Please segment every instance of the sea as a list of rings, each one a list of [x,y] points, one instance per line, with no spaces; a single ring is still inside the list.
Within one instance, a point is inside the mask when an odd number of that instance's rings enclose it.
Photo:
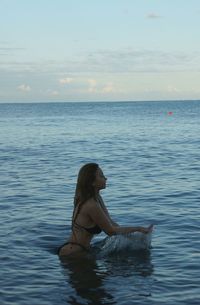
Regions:
[[[188,101],[102,102],[0,103],[0,110],[0,247],[0,305],[64,305],[68,304],[175,305],[200,305],[200,101]],[[70,235],[74,193],[79,170],[85,163],[97,162],[107,178],[107,188],[101,191],[101,195],[113,220],[122,226],[146,226],[154,224],[150,247],[142,249],[134,247],[134,240],[125,236],[108,237],[104,232],[92,239],[90,256],[62,261],[57,256],[57,248],[66,241]]]

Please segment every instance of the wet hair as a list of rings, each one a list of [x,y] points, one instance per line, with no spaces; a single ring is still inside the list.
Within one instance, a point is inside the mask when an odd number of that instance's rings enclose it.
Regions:
[[[95,163],[88,163],[83,166],[80,170],[78,176],[77,182],[74,199],[74,210],[72,218],[72,228],[76,217],[78,216],[81,207],[85,202],[91,198],[95,198],[95,189],[93,185],[94,182],[96,178],[96,173],[99,167],[99,165]],[[75,212],[77,205],[78,207],[76,213]]]

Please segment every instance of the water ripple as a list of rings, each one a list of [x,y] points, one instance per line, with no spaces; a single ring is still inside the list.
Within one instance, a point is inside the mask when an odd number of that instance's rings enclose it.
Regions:
[[[0,233],[1,247],[0,258],[2,262],[0,284],[1,301],[3,305],[19,304],[24,305],[37,303],[41,305],[68,304],[101,304],[196,305],[200,303],[199,292],[199,201],[200,197],[199,184],[200,102],[139,103],[49,104],[20,104],[0,105],[0,129],[1,133],[0,150],[1,229]],[[124,240],[105,239],[104,233],[96,237],[93,243],[94,255],[79,261],[68,261],[64,264],[59,260],[55,250],[69,237],[74,193],[78,170],[84,163],[92,161],[99,163],[108,178],[108,187],[102,194],[112,217],[122,225],[144,225],[155,224],[151,247],[148,251],[136,251]],[[107,245],[107,255],[101,255],[103,245]],[[170,118],[166,115],[169,110],[176,114]],[[118,251],[112,251],[114,246]]]

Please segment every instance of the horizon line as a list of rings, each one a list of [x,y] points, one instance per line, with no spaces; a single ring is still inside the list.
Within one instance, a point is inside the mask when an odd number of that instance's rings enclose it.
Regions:
[[[74,101],[60,101],[62,100],[56,101],[50,101],[52,100],[46,101],[15,101],[1,102],[0,100],[0,104],[36,104],[59,103],[81,103],[130,103],[149,102],[183,102],[196,101],[200,101],[200,99],[164,99],[162,100],[120,100],[104,101],[98,100],[100,101],[82,101],[78,100]]]

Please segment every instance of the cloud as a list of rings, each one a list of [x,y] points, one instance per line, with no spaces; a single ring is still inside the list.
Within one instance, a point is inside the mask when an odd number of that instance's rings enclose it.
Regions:
[[[25,48],[9,47],[1,47],[0,45],[0,51],[16,51],[17,50],[18,51],[25,50]]]
[[[87,80],[89,84],[88,92],[93,93],[93,92],[97,92],[97,81],[94,79],[89,79]]]
[[[40,92],[43,96],[48,97],[55,97],[60,96],[60,92],[59,91],[55,89],[56,90],[48,89],[47,90],[41,89]]]
[[[90,93],[95,93],[102,94],[118,92],[119,91],[120,93],[120,90],[117,91],[114,87],[113,83],[111,82],[106,83],[106,84],[102,82],[100,83],[96,83],[98,82],[94,79],[88,79],[89,87],[87,91]]]
[[[74,79],[69,77],[65,78],[59,79],[60,84],[71,84],[69,83],[73,82]]]
[[[31,87],[28,85],[22,84],[17,87],[18,89],[19,90],[23,92],[27,92],[31,91]]]
[[[51,92],[51,95],[54,96],[58,96],[59,94],[59,92],[55,90]]]
[[[168,85],[167,90],[168,92],[173,93],[180,93],[181,91],[177,88],[171,85]]]
[[[70,59],[63,61],[42,61],[40,62],[0,60],[0,70],[5,71],[10,71],[20,73],[24,73],[54,75],[58,78],[59,83],[63,85],[67,85],[75,82],[75,78],[71,77],[65,77],[62,75],[66,75],[66,71],[72,75],[76,75],[76,83],[78,78],[83,73],[91,74],[98,73],[139,73],[186,72],[190,71],[195,72],[199,72],[200,68],[200,52],[167,51],[147,49],[138,49],[130,47],[121,49],[111,50],[104,49],[91,53],[84,54],[81,58]],[[94,81],[89,82],[90,90],[94,90]]]
[[[150,14],[149,12],[146,16],[147,19],[158,19],[162,17],[162,16],[152,12]]]
[[[24,48],[18,47],[14,47],[10,46],[10,44],[6,42],[0,41],[0,56],[14,55],[16,51],[19,52],[17,51],[22,51],[26,49]]]
[[[108,83],[103,87],[102,92],[103,93],[110,93],[115,91],[114,87],[112,83]]]
[[[88,82],[91,87],[95,87],[97,85],[97,81],[94,79],[88,79]]]
[[[125,48],[127,49],[111,50],[103,50],[93,53],[93,58],[92,63],[88,54],[88,58],[85,58],[85,68],[87,72],[88,67],[91,72],[122,73],[127,73],[148,72],[146,73],[168,72],[181,71],[179,72],[188,71],[199,71],[200,63],[200,53],[196,52],[187,53],[179,51],[180,52],[175,52],[156,50]],[[81,64],[78,66],[81,67]]]

